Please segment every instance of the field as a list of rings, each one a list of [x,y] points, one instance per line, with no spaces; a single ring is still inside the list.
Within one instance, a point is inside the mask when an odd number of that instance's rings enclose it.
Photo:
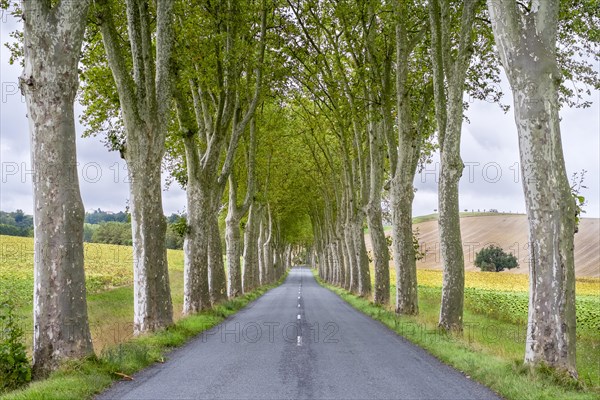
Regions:
[[[526,274],[506,274],[490,272],[465,272],[465,336],[468,345],[482,351],[514,361],[522,360],[526,336],[529,282]],[[600,389],[600,311],[600,278],[578,278],[576,283],[577,343],[577,360],[580,377],[587,385]],[[416,319],[417,323],[429,327],[436,327],[439,311],[443,271],[418,269],[417,274],[419,289],[420,314]],[[392,304],[395,298],[395,270],[390,270]],[[374,275],[371,270],[372,281]]]
[[[465,266],[467,271],[478,271],[473,264],[476,252],[490,244],[495,244],[512,253],[518,258],[519,268],[508,271],[503,271],[502,274],[528,274],[528,225],[526,216],[519,214],[475,213],[461,213],[461,234],[465,259]],[[575,236],[575,273],[577,277],[587,277],[600,278],[600,218],[582,218],[579,227],[579,231]],[[413,229],[418,231],[418,235],[421,251],[427,255],[417,263],[417,268],[442,270],[441,258],[439,252],[439,238],[437,218],[437,213],[413,218]],[[370,249],[370,239],[367,234],[366,239],[367,248]],[[385,234],[391,234],[391,229],[387,228]]]
[[[484,272],[466,272],[465,323],[479,328],[466,332],[473,335],[474,342],[481,350],[513,360],[520,360],[523,354],[527,315],[528,276],[524,274],[511,274]],[[87,244],[85,248],[85,256],[89,314],[94,346],[97,352],[131,337],[133,310],[131,248],[126,246]],[[600,278],[577,278],[578,365],[582,379],[589,384],[600,387],[600,368],[597,363],[600,358]],[[0,236],[0,294],[8,293],[19,305],[26,331],[31,332],[31,303],[33,283],[33,242],[31,238]],[[438,270],[418,269],[418,276],[421,313],[418,322],[435,327],[439,310],[440,289],[442,282],[442,273]],[[169,250],[168,257],[175,317],[180,318],[183,288],[183,255],[181,251]],[[391,282],[395,283],[395,273],[392,267],[390,274]],[[395,292],[392,286],[392,300]]]
[[[461,234],[464,247],[466,267],[467,271],[473,271],[477,269],[473,264],[476,252],[486,245],[493,243],[512,253],[517,257],[520,267],[503,273],[515,273],[528,274],[528,223],[525,215],[509,214],[479,216],[475,215],[461,218]],[[600,278],[600,219],[594,218],[582,218],[580,222],[579,231],[575,236],[575,272],[577,277],[591,277]],[[437,221],[431,220],[414,225],[419,229],[419,239],[422,250],[427,253],[425,258],[418,263],[418,268],[433,269],[442,269],[437,243],[439,243]]]
[[[133,295],[132,248],[127,246],[85,243],[85,254],[86,285],[88,293],[88,307],[91,333],[96,351],[100,351],[108,346],[129,339],[132,334],[133,308]],[[17,303],[23,319],[24,332],[32,332],[33,254],[33,238],[0,236],[0,299],[8,294]],[[168,260],[175,320],[181,316],[183,293],[183,252],[179,250],[168,250]],[[31,339],[26,345],[31,345]]]
[[[522,360],[526,336],[529,285],[527,236],[528,232],[526,215],[487,213],[461,213],[461,233],[465,255],[465,331],[470,337],[468,345],[514,361]],[[575,236],[575,270],[576,276],[577,360],[580,377],[589,385],[600,389],[600,288],[600,219],[584,218],[580,222],[579,231]],[[413,218],[414,228],[418,233],[421,250],[426,253],[425,258],[417,262],[420,309],[420,315],[415,319],[419,323],[435,328],[439,313],[442,279],[442,265],[439,253],[439,241],[436,214]],[[491,242],[516,255],[521,268],[498,273],[479,271],[473,264],[476,252]],[[390,261],[390,283],[395,284],[394,263]],[[366,233],[367,250],[371,251],[370,238]],[[395,287],[391,288],[392,303],[395,298]],[[392,229],[386,229],[386,234],[390,234]]]

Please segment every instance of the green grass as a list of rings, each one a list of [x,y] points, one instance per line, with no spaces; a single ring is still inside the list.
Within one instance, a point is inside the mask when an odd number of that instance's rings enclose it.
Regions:
[[[439,313],[440,293],[438,288],[419,287],[419,299],[420,315],[413,317],[399,316],[390,309],[375,305],[367,299],[359,297],[341,288],[330,285],[322,281],[316,276],[321,285],[330,289],[356,309],[379,321],[417,345],[424,348],[443,362],[454,367],[473,379],[492,389],[506,399],[598,399],[600,392],[598,357],[600,348],[597,340],[579,340],[578,345],[579,371],[581,380],[577,382],[544,368],[532,370],[524,366],[522,362],[525,336],[525,327],[511,322],[499,320],[466,308],[464,313],[465,329],[463,335],[452,335],[444,333],[437,328],[437,321]]]
[[[259,297],[267,291],[283,282],[285,276],[275,284],[259,288],[242,296],[225,302],[207,311],[191,316],[182,318],[169,328],[155,333],[129,339],[116,345],[108,346],[95,357],[84,360],[70,362],[51,374],[47,379],[33,382],[23,389],[0,396],[1,400],[17,399],[30,400],[38,399],[42,400],[89,399],[106,389],[112,382],[121,378],[121,374],[130,375],[157,362],[164,362],[170,350],[183,344],[196,335],[218,324]],[[120,303],[124,310],[121,315],[112,317],[114,321],[129,316],[132,301],[130,288],[122,288],[91,296],[90,307],[96,302],[99,309],[104,306],[107,313],[117,310]],[[130,330],[125,331],[128,335]]]

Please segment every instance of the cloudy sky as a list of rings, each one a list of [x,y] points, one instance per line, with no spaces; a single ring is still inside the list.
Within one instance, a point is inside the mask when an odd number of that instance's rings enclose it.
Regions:
[[[462,157],[466,166],[460,186],[460,208],[471,210],[497,209],[501,211],[524,212],[525,208],[520,176],[517,135],[512,110],[504,114],[497,105],[476,100],[471,105],[467,115],[471,123],[463,125]],[[0,197],[0,210],[9,211],[21,209],[28,213],[32,212],[32,189],[29,154],[29,138],[25,104],[17,85],[21,67],[8,64],[9,52],[3,45],[0,54],[0,80],[1,84],[0,121],[0,162],[1,166]],[[561,128],[567,171],[569,175],[583,169],[587,170],[585,185],[589,187],[583,193],[588,202],[585,217],[600,217],[600,93],[595,92],[592,99],[595,103],[588,109],[563,109]],[[116,211],[124,209],[127,203],[128,193],[125,164],[114,151],[109,153],[98,138],[81,138],[84,127],[77,125],[77,145],[81,191],[86,210],[99,209]],[[414,202],[414,215],[430,214],[437,208],[437,191],[436,178],[439,173],[438,157],[434,156],[433,164],[416,176],[415,184],[418,189]],[[166,214],[185,211],[185,193],[174,184],[163,192],[164,209]],[[8,34],[18,26],[10,17],[1,14],[0,41],[3,44],[10,40]],[[513,104],[508,85],[504,82],[505,104]],[[81,106],[76,106],[76,112],[81,112]]]

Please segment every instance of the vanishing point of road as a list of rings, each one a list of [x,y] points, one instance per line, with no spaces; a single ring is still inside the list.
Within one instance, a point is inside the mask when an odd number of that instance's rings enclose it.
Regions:
[[[366,399],[500,399],[492,391],[474,382],[455,369],[445,365],[419,347],[413,345],[384,326],[354,309],[332,292],[318,285],[309,268],[293,268],[282,285],[271,290],[243,310],[169,354],[167,362],[149,368],[134,376],[135,380],[119,382],[101,395],[100,399]]]

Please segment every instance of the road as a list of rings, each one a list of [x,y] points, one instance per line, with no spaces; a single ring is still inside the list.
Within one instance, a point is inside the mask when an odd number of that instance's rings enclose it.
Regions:
[[[411,344],[384,326],[354,309],[332,292],[318,285],[308,268],[293,268],[284,284],[272,290],[227,320],[169,354],[167,362],[153,366],[137,374],[134,381],[118,382],[98,399],[282,399],[286,398],[317,399],[499,399],[493,392],[467,378],[458,371],[443,364],[420,348]]]

